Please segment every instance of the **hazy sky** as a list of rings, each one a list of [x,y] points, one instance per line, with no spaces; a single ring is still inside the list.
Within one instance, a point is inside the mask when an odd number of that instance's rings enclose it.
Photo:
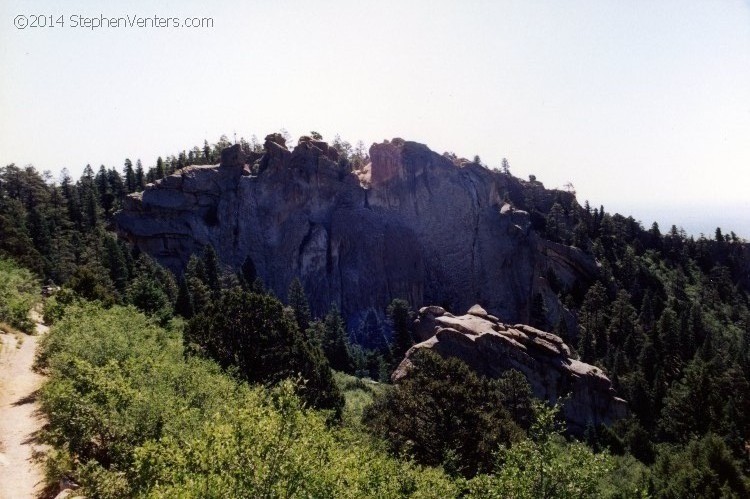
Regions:
[[[156,158],[226,135],[262,137],[283,127],[294,136],[316,129],[329,140],[337,133],[349,141],[370,143],[397,136],[422,142],[439,152],[450,150],[466,158],[477,154],[492,167],[507,156],[514,174],[525,177],[532,172],[550,188],[572,182],[582,200],[635,216],[648,225],[655,217],[662,224],[678,223],[695,233],[720,225],[750,238],[750,2],[729,0],[457,1],[183,1],[163,2],[25,1],[1,0],[0,11],[0,163],[31,164],[57,173],[66,166],[77,176],[86,163],[120,167],[126,156],[150,166]],[[71,16],[97,17],[211,17],[214,28],[74,28]],[[13,20],[19,15],[63,15],[65,27],[15,29]]]

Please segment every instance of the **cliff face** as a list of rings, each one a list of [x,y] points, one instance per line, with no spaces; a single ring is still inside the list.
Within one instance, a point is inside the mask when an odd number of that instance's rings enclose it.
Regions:
[[[457,317],[436,306],[422,308],[415,322],[415,333],[420,343],[411,348],[392,376],[395,382],[408,375],[412,365],[410,358],[421,349],[430,349],[445,357],[454,357],[461,360],[478,373],[490,377],[497,378],[509,369],[515,369],[524,374],[532,389],[534,396],[554,403],[559,401],[570,431],[581,435],[589,425],[608,425],[628,414],[625,400],[617,397],[610,381],[599,368],[571,358],[570,348],[558,336],[521,324],[512,325],[503,323],[475,304],[466,315]]]
[[[560,280],[569,285],[576,279],[589,280],[597,274],[597,264],[578,250],[543,240],[532,229],[528,213],[517,209],[531,194],[537,204],[552,203],[551,191],[472,163],[458,164],[418,143],[397,139],[370,147],[371,163],[358,172],[344,173],[338,165],[338,152],[324,142],[303,138],[291,152],[277,134],[266,138],[264,154],[246,156],[237,145],[223,151],[220,166],[189,166],[129,197],[125,209],[116,215],[118,233],[167,266],[180,272],[191,255],[212,243],[223,263],[238,268],[249,255],[265,284],[283,298],[293,277],[300,277],[315,313],[324,313],[333,301],[338,304],[352,326],[372,307],[380,313],[393,298],[405,298],[415,307],[435,302],[450,310],[463,310],[477,302],[507,322],[527,322],[532,298],[536,293],[543,295],[551,324],[561,317],[572,322],[543,277],[551,267]]]

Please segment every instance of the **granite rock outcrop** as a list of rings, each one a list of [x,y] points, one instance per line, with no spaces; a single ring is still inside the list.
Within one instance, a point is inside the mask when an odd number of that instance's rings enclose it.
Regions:
[[[370,146],[370,162],[359,170],[350,171],[335,148],[322,141],[303,136],[291,150],[279,133],[266,136],[263,153],[244,152],[238,144],[223,150],[220,165],[187,167],[148,186],[142,193],[130,195],[123,210],[114,217],[119,234],[172,270],[182,272],[190,256],[211,243],[224,265],[237,269],[250,257],[262,281],[282,299],[295,276],[300,278],[315,314],[322,314],[336,302],[352,328],[372,309],[381,315],[392,298],[405,298],[416,308],[434,302],[452,310],[463,310],[477,301],[507,322],[528,322],[533,296],[542,294],[552,325],[562,319],[575,331],[574,317],[561,305],[546,279],[550,269],[568,287],[576,280],[590,281],[599,271],[593,258],[576,249],[547,241],[536,233],[523,204],[530,198],[544,210],[567,192],[545,190],[539,182],[526,182],[476,164],[433,152],[423,144],[396,139]]]
[[[455,316],[436,306],[422,307],[415,322],[414,329],[419,343],[411,348],[392,376],[394,382],[408,375],[413,366],[410,358],[422,349],[429,349],[445,357],[454,357],[461,360],[478,373],[490,377],[497,378],[509,369],[516,369],[525,376],[530,385],[535,397],[562,405],[562,413],[568,424],[568,429],[573,433],[582,434],[589,425],[608,425],[626,416],[628,412],[626,402],[617,396],[609,379],[599,368],[579,361],[572,357],[570,348],[556,335],[522,324],[505,324],[476,304],[464,316]]]

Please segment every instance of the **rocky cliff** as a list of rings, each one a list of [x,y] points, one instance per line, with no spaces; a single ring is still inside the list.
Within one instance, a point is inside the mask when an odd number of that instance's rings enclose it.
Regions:
[[[569,430],[574,433],[583,433],[588,425],[608,425],[628,414],[625,400],[617,397],[610,381],[597,367],[573,359],[569,348],[558,336],[521,324],[512,325],[503,323],[476,304],[464,316],[454,316],[440,307],[432,306],[422,308],[415,322],[415,333],[420,343],[411,348],[392,376],[395,382],[407,375],[412,367],[410,358],[421,349],[430,349],[445,357],[459,358],[480,374],[491,377],[498,377],[508,369],[516,369],[525,375],[536,397],[550,401],[562,403],[562,413],[568,423]]]
[[[300,277],[315,313],[323,314],[333,301],[338,304],[352,327],[372,308],[380,314],[393,298],[405,298],[415,307],[435,302],[450,310],[463,310],[477,301],[507,322],[528,322],[532,297],[541,293],[552,325],[562,317],[574,329],[573,318],[560,304],[545,278],[551,270],[568,287],[577,279],[588,280],[597,275],[597,263],[576,249],[547,241],[535,234],[528,213],[521,209],[530,198],[538,205],[552,205],[554,196],[571,196],[563,192],[546,190],[537,182],[525,182],[482,166],[435,153],[422,144],[395,139],[370,147],[370,163],[358,171],[343,170],[336,150],[324,142],[303,137],[291,151],[278,134],[266,137],[264,154],[244,154],[238,145],[223,151],[220,166],[189,166],[129,197],[124,209],[115,216],[118,233],[171,269],[181,272],[190,256],[211,243],[223,263],[237,269],[249,256],[266,285],[283,298],[293,277]]]

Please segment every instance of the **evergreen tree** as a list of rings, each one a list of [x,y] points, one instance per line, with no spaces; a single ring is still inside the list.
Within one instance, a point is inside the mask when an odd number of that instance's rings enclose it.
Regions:
[[[205,245],[201,258],[201,259],[205,273],[205,283],[213,293],[217,293],[221,290],[220,267],[218,257],[212,245]]]
[[[157,159],[155,174],[155,178],[158,179],[163,179],[165,176],[166,172],[164,162],[161,156],[160,155]]]
[[[667,380],[671,381],[678,377],[681,366],[679,336],[680,336],[678,317],[676,313],[671,307],[666,307],[662,313],[657,324],[657,329],[658,345],[661,350],[660,355],[662,364]]]
[[[107,173],[108,187],[109,191],[113,197],[113,208],[109,208],[115,210],[119,209],[127,193],[124,181],[122,177],[116,169],[112,167]]]
[[[300,396],[313,407],[331,410],[338,419],[345,402],[333,379],[330,367],[321,351],[298,331],[295,323],[284,312],[282,303],[270,296],[245,292],[238,288],[223,291],[217,302],[190,320],[185,330],[185,342],[199,346],[222,366],[236,368],[239,375],[250,382],[261,383],[277,383],[288,378],[303,377],[298,389]]]
[[[143,167],[140,159],[137,159],[136,163],[135,176],[135,191],[139,192],[145,189],[146,182],[145,179],[145,175]]]
[[[606,289],[598,280],[594,285],[590,287],[584,299],[580,313],[580,322],[581,326],[586,332],[584,336],[588,335],[587,342],[590,341],[594,350],[592,353],[598,358],[603,357],[606,353],[608,348],[607,329],[609,319],[607,315],[608,306],[609,302]]]
[[[509,163],[507,159],[508,158],[502,158],[501,165],[501,169],[502,173],[506,175],[510,175],[510,170]]]
[[[580,337],[578,351],[581,361],[588,363],[592,363],[596,360],[593,337],[592,333],[584,327],[581,327]]]
[[[151,316],[155,316],[163,322],[165,322],[172,316],[172,308],[170,299],[163,289],[153,276],[146,273],[140,273],[129,285],[127,289],[127,301],[146,314]]]
[[[129,273],[125,256],[120,246],[114,238],[110,237],[105,237],[105,247],[104,264],[109,270],[109,274],[115,287],[120,294],[125,293],[129,278]]]
[[[414,343],[410,329],[412,321],[412,313],[407,301],[402,299],[395,299],[388,305],[387,312],[393,331],[393,341],[391,345],[391,356],[395,364],[399,364]]]
[[[204,140],[203,153],[204,159],[204,163],[202,164],[211,164],[213,161],[211,148],[207,140]]]
[[[303,287],[299,279],[295,278],[291,283],[288,292],[288,304],[294,311],[295,320],[300,331],[304,332],[309,328],[312,318],[309,303]]]
[[[546,218],[546,235],[549,240],[566,243],[568,239],[568,231],[566,217],[564,209],[560,203],[556,201],[553,205],[549,213]]]
[[[323,322],[324,329],[323,350],[330,364],[332,369],[349,373],[353,372],[353,360],[349,349],[345,324],[336,304],[332,304],[330,309]]]
[[[636,310],[631,303],[631,297],[628,292],[624,290],[620,290],[610,308],[610,321],[607,332],[607,336],[609,339],[610,345],[618,349],[624,347],[625,343],[628,338],[632,338],[636,341],[641,341],[637,319]]]
[[[135,192],[137,188],[137,183],[136,176],[131,159],[127,158],[124,163],[125,187],[128,194]]]
[[[391,389],[376,397],[372,405],[365,410],[363,421],[375,433],[385,438],[396,453],[409,452],[420,463],[433,466],[442,465],[451,473],[471,477],[478,472],[489,471],[493,461],[492,456],[499,447],[521,440],[523,433],[504,406],[506,399],[502,384],[497,381],[479,377],[462,362],[456,359],[445,360],[437,354],[426,350],[420,350],[412,359],[413,366],[408,375]]]
[[[193,309],[190,291],[187,283],[187,279],[183,277],[179,282],[177,298],[175,305],[175,313],[187,319],[193,318]]]

